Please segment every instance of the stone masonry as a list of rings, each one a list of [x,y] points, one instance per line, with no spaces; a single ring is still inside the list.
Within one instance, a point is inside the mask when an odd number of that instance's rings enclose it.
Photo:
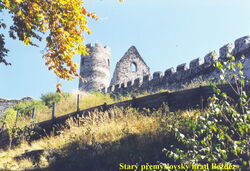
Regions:
[[[85,81],[81,79],[80,78],[79,84],[79,88],[80,90],[90,92],[88,91],[93,91],[109,86],[110,65],[110,61],[111,55],[110,49],[106,46],[99,43],[97,43],[94,45],[88,44],[86,47],[90,49],[89,54],[88,56],[81,56],[81,61],[80,74],[83,79],[85,79]]]
[[[193,60],[188,64],[184,63],[177,66],[176,69],[172,68],[167,69],[163,72],[154,72],[153,75],[148,74],[143,76],[141,75],[136,78],[131,78],[128,82],[127,79],[129,77],[121,78],[116,78],[117,81],[113,81],[109,87],[106,87],[101,90],[104,93],[109,93],[125,95],[134,92],[139,93],[147,91],[148,92],[155,92],[161,89],[177,90],[183,88],[183,85],[186,85],[196,80],[200,80],[207,81],[211,82],[219,80],[220,71],[213,66],[213,62],[218,59],[218,60],[223,61],[227,58],[231,56],[235,56],[237,62],[241,61],[243,63],[245,76],[249,82],[250,78],[250,36],[245,36],[236,40],[235,40],[234,44],[229,43],[219,49],[219,55],[215,55],[215,51],[209,53],[203,58],[198,58]],[[241,56],[245,56],[244,60]],[[120,81],[124,79],[124,82]]]
[[[115,85],[127,82],[131,80],[133,80],[139,77],[142,77],[146,75],[150,74],[150,70],[140,55],[135,46],[133,46],[129,48],[129,49],[124,55],[121,59],[116,65],[115,71],[114,72],[113,77],[110,84],[113,85]]]
[[[91,51],[90,55],[86,57],[82,57],[80,73],[88,82],[84,83],[80,81],[79,88],[81,90],[87,91],[100,90],[104,93],[109,93],[125,95],[129,93],[155,92],[161,89],[177,90],[183,88],[183,86],[199,80],[212,82],[219,80],[220,72],[213,66],[213,62],[218,59],[223,61],[232,55],[236,57],[236,62],[241,61],[244,67],[244,72],[247,80],[250,80],[250,36],[245,36],[234,41],[234,44],[229,43],[219,49],[219,55],[216,55],[215,51],[210,52],[203,58],[198,58],[193,60],[188,64],[185,63],[178,65],[175,70],[173,67],[168,69],[163,72],[155,72],[150,76],[150,70],[134,46],[130,47],[128,50],[117,64],[110,84],[109,83],[109,75],[110,71],[109,62],[111,54],[108,47],[98,44],[94,45],[89,45]],[[240,58],[244,55],[245,59]]]

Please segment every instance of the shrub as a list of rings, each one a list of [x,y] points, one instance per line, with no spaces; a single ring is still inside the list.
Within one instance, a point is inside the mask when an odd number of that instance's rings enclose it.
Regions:
[[[19,112],[19,114],[31,116],[32,112],[32,111],[34,108],[39,109],[43,108],[45,107],[43,102],[38,100],[32,100],[30,101],[22,101],[18,103],[18,104],[13,107],[14,110]]]
[[[14,109],[10,108],[9,110],[8,108],[0,118],[0,123],[2,123],[5,127],[6,128],[8,129],[14,127],[16,119],[16,115],[17,113]]]
[[[250,109],[248,96],[244,90],[245,82],[242,64],[239,62],[235,64],[235,58],[233,57],[229,60],[223,62],[217,61],[216,66],[222,73],[221,78],[228,81],[227,82],[231,85],[238,97],[236,101],[232,101],[228,96],[219,89],[215,87],[214,90],[215,94],[210,98],[210,102],[209,110],[202,115],[199,115],[191,119],[186,120],[186,130],[190,130],[185,133],[172,125],[168,125],[174,134],[176,139],[179,144],[172,145],[172,149],[164,149],[168,157],[172,158],[175,162],[180,163],[197,164],[204,163],[231,163],[240,165],[243,170],[247,169],[250,156]],[[237,84],[232,85],[232,81]]]
[[[46,94],[42,94],[41,99],[45,104],[46,106],[51,107],[52,107],[53,102],[54,103],[58,103],[62,98],[66,98],[65,99],[69,97],[71,95],[68,93],[60,93],[62,94],[54,93],[48,93]]]

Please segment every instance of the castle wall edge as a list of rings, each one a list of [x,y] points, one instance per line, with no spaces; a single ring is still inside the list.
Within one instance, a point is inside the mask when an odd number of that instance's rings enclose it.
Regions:
[[[219,76],[217,72],[215,67],[212,65],[214,61],[218,59],[223,61],[224,60],[232,55],[236,57],[236,60],[240,60],[242,55],[248,55],[245,57],[250,58],[250,36],[244,36],[234,41],[234,44],[230,43],[223,46],[219,49],[219,56],[213,51],[209,52],[204,58],[197,58],[189,62],[189,64],[184,63],[177,66],[176,70],[172,67],[168,69],[163,72],[159,71],[153,73],[153,77],[149,74],[142,78],[138,78],[127,82],[126,83],[122,83],[111,91],[112,89],[107,88],[107,93],[115,93],[113,94],[119,93],[125,95],[128,93],[135,91],[140,92],[146,91],[150,92],[154,92],[160,89],[179,89],[185,84],[191,81],[196,78],[200,77],[209,78],[215,78]]]

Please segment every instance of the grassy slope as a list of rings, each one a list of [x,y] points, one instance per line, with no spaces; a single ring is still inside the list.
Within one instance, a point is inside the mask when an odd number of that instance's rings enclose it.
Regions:
[[[154,163],[157,161],[166,161],[164,155],[161,151],[168,143],[170,140],[168,135],[168,131],[165,127],[166,123],[171,123],[178,125],[182,117],[190,117],[188,116],[194,112],[183,112],[182,115],[171,115],[161,112],[165,110],[160,109],[154,112],[145,111],[139,112],[133,109],[120,109],[116,108],[104,113],[93,113],[92,118],[82,118],[80,128],[72,120],[68,120],[68,125],[71,129],[62,129],[60,136],[54,136],[52,135],[40,140],[34,142],[30,144],[24,142],[18,147],[5,151],[0,151],[0,168],[7,170],[18,170],[35,168],[39,168],[43,170],[118,170],[119,163],[144,163],[149,162]],[[108,118],[112,115],[112,119]]]
[[[77,92],[75,93],[71,93],[67,96],[62,98],[61,99],[57,104],[56,102],[56,111],[55,115],[56,117],[71,113],[76,111],[77,109],[77,94],[81,95],[80,96],[80,100],[79,104],[80,110],[81,110],[97,106],[102,105],[105,103],[110,104],[118,102],[132,99],[132,95],[129,95],[125,97],[121,96],[117,96],[113,97],[112,98],[110,94],[103,94],[99,92],[87,93],[81,92]],[[35,118],[31,120],[31,115],[20,114],[20,111],[19,114],[18,120],[16,123],[16,118],[17,112],[12,108],[7,110],[7,124],[5,124],[5,128],[9,128],[14,127],[15,124],[18,127],[23,127],[30,124],[30,122],[39,122],[47,120],[50,120],[51,118],[52,109],[48,107],[40,100],[35,100],[35,101],[40,103],[40,105],[36,106],[35,107]],[[148,95],[153,94],[151,93],[146,92],[141,94],[137,95],[137,97],[147,96]],[[0,119],[0,129],[2,126],[1,117]],[[168,90],[161,90],[157,93],[163,92]]]

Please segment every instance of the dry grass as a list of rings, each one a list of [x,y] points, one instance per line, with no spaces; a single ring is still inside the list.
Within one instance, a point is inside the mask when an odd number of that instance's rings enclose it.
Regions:
[[[104,103],[111,104],[115,102],[110,96],[109,94],[103,94],[99,92],[94,93],[90,93],[78,92],[79,93],[74,93],[69,96],[68,98],[64,99],[61,100],[57,105],[56,115],[59,116],[69,113],[74,112],[77,110],[77,94],[81,95],[80,96],[80,108],[81,110],[96,106],[104,104]]]
[[[77,109],[77,94],[81,95],[80,96],[80,108],[81,110],[85,109],[104,104],[104,103],[111,104],[115,102],[115,100],[111,98],[109,94],[95,93],[76,92],[71,94],[66,98],[62,98],[56,105],[56,117],[71,113],[76,111]],[[44,106],[40,108],[35,110],[35,117],[34,121],[37,122],[45,121],[46,120],[50,120],[52,116],[52,109],[47,107],[48,106]],[[26,117],[20,117],[17,123],[17,127],[22,127],[28,124],[32,121],[30,117],[30,116]]]
[[[187,83],[183,85],[182,86],[182,90],[189,89],[197,88],[201,86],[210,86],[213,82],[209,80],[205,80],[201,77],[197,77],[199,78],[194,79],[189,83]]]
[[[80,97],[80,110],[82,110],[100,105],[105,104],[103,103],[111,104],[113,103],[132,99],[132,98],[131,94],[125,97],[122,96],[118,98],[111,98],[110,94],[103,94],[99,92],[92,93],[80,92],[79,91],[70,94],[66,97],[61,99],[56,105],[56,117],[71,113],[76,111],[77,109],[77,96],[79,93]],[[28,125],[33,122],[41,122],[46,120],[50,120],[52,117],[52,109],[44,105],[42,105],[35,109],[35,118],[31,120],[31,116],[19,115],[17,123],[16,120],[16,111],[12,111],[11,116],[7,116],[10,117],[11,121],[8,121],[8,125],[5,125],[5,129],[7,127],[13,127],[14,125],[20,128],[21,128]],[[152,93],[145,92],[143,93],[138,95],[137,97],[141,97],[146,96],[152,94]],[[164,92],[168,91],[166,90],[160,90],[156,93]]]
[[[161,89],[155,92],[150,92],[144,91],[146,92],[140,93],[141,94],[135,93],[129,94],[125,96],[120,96],[117,98],[115,99],[119,99],[115,101],[121,101],[132,100],[133,96],[134,97],[138,98],[148,96],[154,94],[166,92],[170,92],[168,93],[172,92],[171,90]]]
[[[132,108],[125,109],[116,108],[103,113],[96,112],[92,113],[91,117],[81,118],[80,121],[81,125],[79,126],[70,119],[67,121],[67,125],[71,129],[62,129],[59,136],[54,136],[52,135],[42,139],[32,142],[30,145],[24,142],[19,146],[6,151],[0,151],[0,169],[9,170],[19,170],[35,168],[45,168],[50,166],[51,162],[53,163],[53,155],[49,152],[52,150],[63,156],[68,154],[63,150],[62,150],[74,142],[78,145],[73,149],[77,151],[85,148],[88,146],[92,146],[97,143],[109,143],[116,142],[130,135],[141,135],[141,145],[145,140],[144,135],[155,136],[159,136],[159,132],[168,132],[166,129],[166,124],[181,124],[180,118],[192,116],[195,111],[191,111],[185,112],[181,115],[177,116],[173,114],[171,115],[163,115],[161,109],[149,114],[149,111],[139,112]],[[23,158],[16,160],[15,158],[31,151],[36,151],[43,150],[43,152],[35,162],[29,158]]]
[[[132,98],[131,94],[125,97],[122,96],[118,98],[111,98],[110,94],[103,94],[99,92],[94,93],[78,92],[74,92],[76,93],[72,93],[66,98],[62,98],[56,105],[56,117],[71,113],[76,111],[77,109],[77,94],[81,95],[80,96],[80,110],[82,110],[100,105],[104,104],[105,103],[110,104],[118,102],[132,99]],[[28,116],[23,116],[19,118],[17,123],[17,127],[23,127],[29,124],[31,121],[40,122],[47,120],[50,120],[52,116],[52,109],[47,107],[48,106],[44,106],[37,109],[35,111],[35,119],[33,120]],[[153,94],[148,92],[144,92],[144,93],[138,95],[137,98],[147,96]],[[160,90],[155,93],[170,92],[167,90]]]

